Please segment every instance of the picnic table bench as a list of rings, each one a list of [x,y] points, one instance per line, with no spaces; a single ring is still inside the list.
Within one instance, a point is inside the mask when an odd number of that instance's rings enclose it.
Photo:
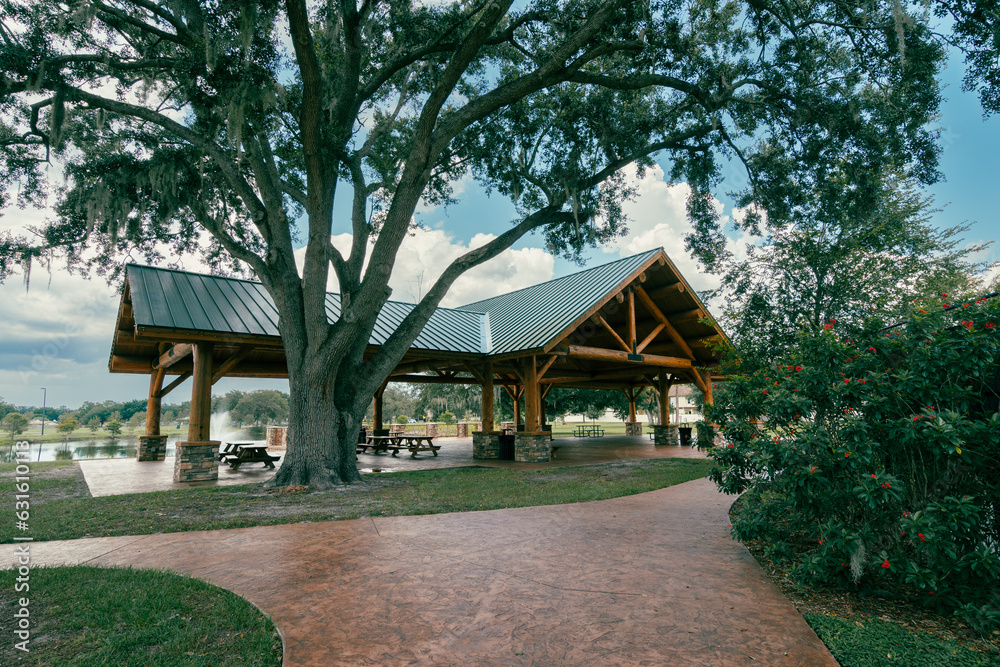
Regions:
[[[368,436],[366,443],[357,445],[356,453],[364,453],[370,448],[375,455],[381,451],[391,451],[393,457],[402,449],[408,450],[413,458],[419,451],[430,451],[435,457],[441,445],[433,445],[433,436],[398,434],[390,435],[377,435]]]
[[[273,456],[268,453],[266,444],[246,443],[224,443],[225,447],[220,454],[220,461],[226,460],[232,469],[237,470],[242,464],[260,462],[264,463],[266,468],[275,469],[274,462],[280,460],[279,456]]]
[[[387,447],[392,451],[392,456],[396,456],[400,449],[406,449],[410,451],[411,457],[415,458],[418,451],[430,451],[435,457],[441,446],[433,444],[433,436],[409,435],[397,435],[397,442]]]
[[[605,430],[598,425],[581,425],[575,427],[574,433],[574,437],[603,437],[605,434]]]

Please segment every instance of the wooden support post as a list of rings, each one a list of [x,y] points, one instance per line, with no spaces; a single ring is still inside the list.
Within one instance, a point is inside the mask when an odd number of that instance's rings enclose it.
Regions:
[[[628,400],[629,408],[629,414],[628,421],[634,424],[637,420],[636,409],[636,393],[634,388],[630,387],[626,392],[626,396]]]
[[[193,384],[189,423],[188,442],[206,442],[210,440],[210,430],[213,356],[214,347],[212,343],[200,342],[195,344],[193,348],[194,362]]]
[[[383,430],[383,395],[388,383],[386,382],[377,390],[374,396],[373,415],[373,430]]]
[[[517,430],[517,426],[521,424],[520,398],[523,392],[520,388],[515,391],[510,393],[513,400],[513,411],[514,415],[515,431]]]
[[[539,390],[536,360],[535,356],[524,358],[522,378],[524,383],[525,409],[525,433],[531,433],[540,432],[539,415]]]
[[[707,370],[696,369],[695,373],[698,373],[701,378],[704,385],[703,389],[704,395],[704,401],[705,405],[710,405],[714,404],[713,390],[711,372]]]
[[[482,419],[481,428],[482,432],[492,432],[494,428],[494,396],[493,371],[491,362],[487,362],[482,372],[482,398],[481,415]]]
[[[161,368],[152,373],[148,398],[147,403],[147,411],[145,431],[145,435],[150,436],[160,436],[161,408],[161,395],[165,373],[165,370]]]
[[[627,342],[629,346],[629,352],[635,353],[637,344],[635,302],[635,294],[631,287],[628,291],[628,338]]]
[[[660,372],[658,379],[659,411],[660,425],[665,426],[669,423],[669,391],[673,383],[672,378],[666,373]]]

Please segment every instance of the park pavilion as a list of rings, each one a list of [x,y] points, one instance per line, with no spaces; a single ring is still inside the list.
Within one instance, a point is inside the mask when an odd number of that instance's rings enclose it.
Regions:
[[[478,458],[499,457],[499,433],[494,432],[493,398],[496,386],[509,394],[518,408],[515,458],[524,461],[548,461],[551,449],[545,428],[545,396],[555,387],[591,388],[621,391],[629,400],[628,434],[642,434],[634,412],[637,394],[649,386],[664,398],[674,383],[692,383],[712,402],[712,373],[720,361],[716,344],[726,338],[662,247],[526,288],[456,308],[438,308],[386,382],[475,384],[482,387],[481,431],[473,434],[473,455]],[[190,481],[217,476],[217,448],[209,433],[212,385],[224,377],[284,378],[288,374],[273,301],[259,282],[129,264],[122,295],[109,365],[110,372],[150,374],[146,434],[140,438],[139,460],[163,460],[166,438],[159,430],[161,399],[193,377],[188,440],[179,444],[174,481]],[[414,305],[390,301],[383,307],[368,344],[372,353],[387,339]],[[666,442],[668,434],[667,400],[660,400],[660,426],[653,426],[655,440]],[[339,294],[329,293],[326,302],[331,323],[340,316]],[[374,429],[383,429],[381,402],[385,384],[375,396]],[[202,463],[179,467],[183,461]]]

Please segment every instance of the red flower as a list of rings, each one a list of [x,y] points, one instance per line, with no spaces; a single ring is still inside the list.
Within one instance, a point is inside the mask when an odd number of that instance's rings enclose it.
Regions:
[[[829,320],[830,323],[835,323],[836,321],[835,319],[831,317]]]
[[[767,393],[767,389],[763,389],[762,392],[764,394],[766,394]]]
[[[850,456],[850,452],[846,452],[848,453],[845,453],[845,458],[848,458]]]
[[[884,560],[882,567],[886,569],[889,569],[891,566],[890,562],[888,560]]]
[[[919,420],[920,416],[921,415],[915,415],[913,418],[914,422],[915,421]]]
[[[869,346],[868,351],[872,352],[876,352],[876,348],[872,347],[870,347]]]
[[[829,330],[833,328],[833,325],[831,324],[824,324],[824,330]]]
[[[845,378],[844,381],[845,383],[849,383],[850,381],[850,379],[849,378]]]
[[[886,488],[891,488],[891,484],[887,482],[881,484],[881,487]]]
[[[946,298],[948,295],[945,293],[943,293],[942,292],[941,297]]]
[[[921,541],[925,541],[925,537],[922,533],[918,533],[918,536]]]
[[[876,474],[872,474],[871,476],[872,478],[876,478]]]
[[[995,323],[991,322],[987,322],[984,326],[988,329],[994,329],[995,327]]]
[[[797,372],[801,372],[803,369],[803,367],[801,366],[795,366],[795,371]]]

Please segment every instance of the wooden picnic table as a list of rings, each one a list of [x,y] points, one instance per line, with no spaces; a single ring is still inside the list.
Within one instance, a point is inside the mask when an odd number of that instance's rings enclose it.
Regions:
[[[396,456],[400,449],[410,450],[411,457],[415,458],[417,453],[421,451],[430,451],[435,457],[441,445],[433,445],[433,436],[398,434],[368,436],[366,443],[357,445],[356,453],[362,453],[371,448],[373,454],[391,450],[392,456]]]
[[[223,448],[219,455],[219,460],[223,461],[232,456],[236,456],[240,447],[253,445],[255,443],[249,442],[223,442]]]
[[[605,435],[605,431],[598,425],[585,424],[575,427],[574,433],[574,437],[602,437]]]
[[[280,459],[280,457],[270,455],[267,451],[267,445],[254,443],[226,443],[227,447],[220,456],[220,460],[226,458],[228,463],[233,470],[237,470],[242,464],[261,462],[268,468],[275,469],[274,462]]]
[[[419,435],[410,435],[402,434],[397,437],[397,442],[387,448],[392,451],[392,456],[396,456],[400,449],[408,449],[414,459],[419,451],[430,451],[435,457],[441,445],[433,445],[433,436]]]

